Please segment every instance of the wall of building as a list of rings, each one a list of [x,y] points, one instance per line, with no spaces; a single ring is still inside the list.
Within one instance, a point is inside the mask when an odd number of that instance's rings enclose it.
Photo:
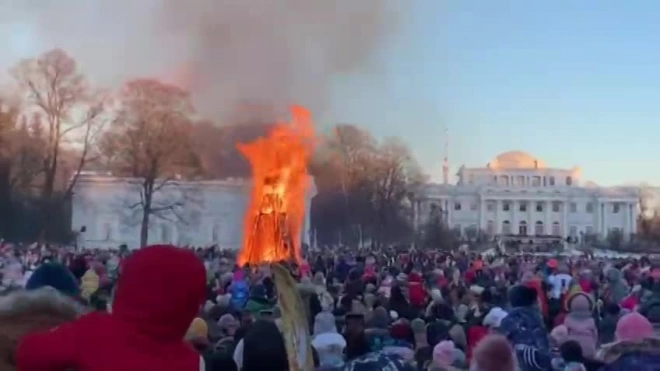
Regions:
[[[632,188],[587,188],[575,186],[554,188],[542,187],[529,189],[501,186],[455,185],[443,185],[429,184],[418,193],[415,223],[419,226],[427,221],[430,205],[436,205],[442,208],[443,218],[451,228],[477,228],[483,231],[490,231],[495,235],[506,234],[505,220],[509,222],[509,234],[519,234],[522,221],[526,226],[527,235],[535,235],[541,229],[544,235],[554,235],[579,237],[585,234],[596,234],[604,239],[615,228],[621,231],[626,238],[636,232],[636,219],[639,212],[637,191]],[[540,228],[535,227],[541,221]]]
[[[168,243],[179,245],[207,246],[215,243],[224,248],[239,249],[242,243],[243,221],[250,194],[250,183],[242,180],[225,180],[217,181],[181,182],[165,187],[155,195],[155,207],[164,207],[177,203],[176,210],[166,210],[150,217],[149,244]],[[84,225],[87,230],[79,235],[79,245],[104,248],[126,244],[131,248],[139,247],[141,216],[141,207],[132,207],[140,202],[140,185],[131,180],[104,176],[81,176],[76,185],[72,205],[72,229],[79,232]],[[307,201],[307,212],[302,242],[310,243],[309,207],[316,190],[312,190]]]

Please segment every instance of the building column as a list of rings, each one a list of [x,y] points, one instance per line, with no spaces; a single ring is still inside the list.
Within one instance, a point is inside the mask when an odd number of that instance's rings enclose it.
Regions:
[[[562,219],[561,233],[564,238],[568,237],[569,228],[567,224],[567,212],[568,212],[567,208],[569,204],[568,200],[564,200],[563,204],[562,205],[562,214],[563,212]]]
[[[629,224],[628,203],[621,203],[620,210],[623,214],[623,221],[621,230],[623,242],[628,240],[629,232],[628,233],[629,225]]]
[[[545,209],[544,231],[544,235],[548,235],[552,234],[552,220],[551,216],[552,206],[552,202],[550,201],[545,201],[544,207]]]
[[[602,213],[603,223],[602,236],[606,239],[608,236],[609,229],[608,224],[608,219],[607,215],[609,210],[608,209],[608,204],[607,202],[603,202],[602,206],[602,210],[603,214]]]
[[[527,230],[529,236],[534,236],[535,234],[535,223],[532,212],[532,208],[536,209],[535,208],[535,202],[533,205],[532,201],[528,201],[527,218],[528,219]]]
[[[494,222],[495,224],[494,233],[497,235],[501,234],[501,225],[500,216],[501,200],[497,199],[493,201],[495,201],[495,218]]]

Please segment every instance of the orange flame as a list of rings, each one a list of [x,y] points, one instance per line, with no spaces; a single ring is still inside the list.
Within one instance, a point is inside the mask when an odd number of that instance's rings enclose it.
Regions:
[[[280,261],[301,261],[300,247],[306,207],[306,194],[311,180],[306,167],[312,155],[314,146],[314,131],[310,112],[301,106],[295,106],[291,109],[293,117],[291,123],[277,123],[266,138],[260,138],[248,144],[238,144],[239,151],[250,161],[253,177],[253,186],[250,203],[244,221],[243,245],[238,260],[238,265],[268,263]]]

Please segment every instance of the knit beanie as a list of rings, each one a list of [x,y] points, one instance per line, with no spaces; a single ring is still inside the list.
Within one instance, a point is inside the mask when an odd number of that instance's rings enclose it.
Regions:
[[[510,289],[509,296],[510,302],[513,307],[531,307],[537,303],[537,294],[536,290],[527,286],[523,285],[516,285]]]
[[[622,316],[617,323],[617,325],[615,333],[617,341],[638,341],[653,336],[653,327],[649,320],[637,312],[633,312]]]
[[[76,297],[80,294],[80,290],[73,274],[63,265],[55,263],[47,263],[41,265],[35,270],[26,283],[25,289],[29,291],[38,289],[44,287],[51,287],[63,294],[70,297]]]
[[[474,351],[471,368],[483,371],[514,371],[519,368],[517,366],[517,361],[514,356],[514,352],[508,340],[504,337],[500,335],[488,335],[479,342]]]
[[[453,342],[449,340],[446,340],[439,343],[434,347],[432,357],[433,355],[433,362],[434,366],[439,367],[451,367],[455,360],[455,347]]]
[[[205,320],[201,318],[197,317],[191,323],[186,335],[186,339],[199,338],[208,338],[208,326]]]

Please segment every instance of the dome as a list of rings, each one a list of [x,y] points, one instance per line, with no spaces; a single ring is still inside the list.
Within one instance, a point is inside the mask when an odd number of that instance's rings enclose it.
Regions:
[[[523,169],[546,168],[545,163],[539,159],[525,152],[519,151],[511,151],[500,154],[496,157],[487,165],[492,168],[505,169]]]

